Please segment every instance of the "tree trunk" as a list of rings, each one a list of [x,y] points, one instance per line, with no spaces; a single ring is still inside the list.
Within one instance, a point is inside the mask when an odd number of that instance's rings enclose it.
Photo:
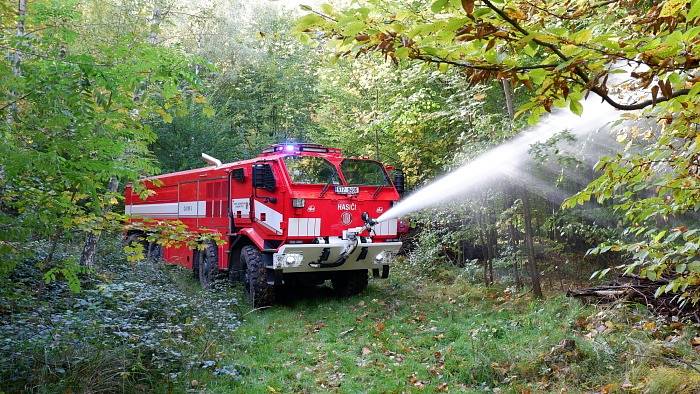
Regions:
[[[516,224],[517,216],[513,214],[508,222],[509,245],[512,254],[517,251],[519,242],[517,233]],[[523,284],[520,274],[518,258],[514,258],[513,261],[513,265],[516,287],[522,288]],[[515,201],[515,191],[513,187],[509,187],[507,192],[506,203],[504,208],[508,209],[512,207]]]
[[[483,215],[480,211],[477,215],[479,228],[479,238],[482,250],[484,257],[484,273],[483,271],[484,279],[484,284],[488,285],[490,284],[488,272],[488,267],[490,259],[489,252],[490,252],[487,243],[486,231],[483,218]]]
[[[89,267],[93,266],[98,242],[101,234],[101,232],[91,232],[87,235],[80,259],[80,265]],[[119,182],[116,177],[111,177],[108,186],[108,194],[115,193],[118,191]],[[103,209],[103,215],[109,213],[113,206],[110,204]]]
[[[153,45],[158,45],[158,28],[161,23],[163,18],[163,14],[160,8],[154,8],[152,13],[152,17],[149,22],[150,28],[151,26],[150,32],[148,38],[148,42]]]
[[[488,221],[488,231],[487,236],[489,248],[489,255],[490,257],[488,265],[489,265],[489,270],[490,282],[491,284],[495,283],[493,268],[493,261],[496,257],[498,253],[497,244],[496,219],[494,213],[489,211],[487,215]]]
[[[507,114],[512,121],[514,118],[514,110],[513,89],[510,81],[506,79],[501,80],[504,92]]]
[[[516,287],[522,289],[523,285],[522,279],[520,274],[519,263],[518,259],[516,254],[516,258],[513,259],[513,267],[515,279]],[[514,253],[517,249],[518,244],[515,238],[515,228],[512,222],[509,225],[509,230],[511,233],[511,249]]]
[[[24,20],[26,16],[27,6],[27,0],[18,0],[17,13],[16,36],[21,46],[21,39],[25,33],[25,25]],[[12,73],[15,77],[21,77],[21,53],[19,48],[15,48],[9,55],[11,61]],[[17,109],[17,92],[14,91],[10,91],[9,98],[11,105],[9,106],[6,119],[8,124],[12,124],[15,120]]]
[[[543,296],[540,281],[539,271],[535,259],[535,254],[533,240],[531,210],[528,190],[524,188],[522,190],[523,216],[525,233],[524,236],[524,242],[526,250],[528,263],[527,264],[528,271],[531,279],[533,292],[537,298],[543,298]]]
[[[514,110],[514,93],[512,85],[508,79],[502,79],[501,81],[504,94],[507,113],[510,120],[509,124],[511,129],[513,128]],[[516,230],[514,223],[515,217],[514,217],[509,224],[509,230],[511,237],[511,245],[514,251],[517,245]],[[518,287],[523,287],[521,276],[520,278],[519,264],[516,257],[514,260],[514,266],[516,285]],[[510,187],[508,201],[510,202],[511,206],[515,200],[516,192]],[[538,284],[537,288],[539,291],[539,278],[537,281]],[[528,216],[529,214],[529,204],[528,206]],[[527,221],[529,224],[529,215]],[[529,233],[531,237],[531,230]],[[533,261],[535,260],[528,258]],[[533,256],[534,258],[534,251]]]

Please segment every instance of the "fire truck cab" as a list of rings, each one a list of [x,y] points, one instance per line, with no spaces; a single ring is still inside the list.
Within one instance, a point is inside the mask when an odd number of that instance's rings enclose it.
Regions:
[[[280,286],[309,285],[331,280],[334,290],[340,295],[358,294],[367,286],[368,271],[376,277],[387,278],[393,258],[401,246],[399,234],[404,231],[402,221],[391,219],[377,223],[373,219],[390,209],[403,191],[403,174],[395,170],[393,180],[388,176],[390,168],[370,159],[344,157],[340,149],[305,143],[272,145],[254,159],[225,164],[209,157],[210,167],[167,174],[145,179],[144,184],[154,192],[143,201],[128,184],[125,191],[125,212],[133,221],[145,218],[182,221],[191,231],[219,232],[225,241],[225,245],[205,244],[202,250],[192,250],[182,247],[155,248],[166,262],[189,268],[206,288],[221,271],[227,271],[230,281],[243,281],[250,299],[255,307],[271,305]],[[129,233],[127,240],[143,242],[143,234]]]

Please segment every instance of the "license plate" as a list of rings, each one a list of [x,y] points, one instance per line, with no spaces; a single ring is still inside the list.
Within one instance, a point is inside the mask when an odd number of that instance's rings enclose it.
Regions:
[[[359,192],[359,187],[347,186],[335,186],[335,193],[338,194],[358,194]]]

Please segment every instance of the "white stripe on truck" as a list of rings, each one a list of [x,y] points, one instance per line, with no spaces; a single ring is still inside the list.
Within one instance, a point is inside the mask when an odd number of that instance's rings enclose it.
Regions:
[[[320,232],[321,218],[290,218],[288,222],[288,236],[320,236]]]
[[[374,235],[382,236],[397,235],[398,219],[391,219],[389,220],[383,221],[379,223],[373,227],[373,231]]]
[[[282,232],[281,226],[283,219],[283,215],[279,212],[266,205],[259,201],[254,200],[254,205],[255,219],[260,223],[264,225],[269,229],[279,234],[283,233]],[[265,220],[261,220],[261,213],[265,213]]]
[[[134,204],[125,205],[125,215],[147,217],[165,217],[169,218],[178,217],[205,217],[206,213],[206,201],[188,201],[190,202],[168,203]]]

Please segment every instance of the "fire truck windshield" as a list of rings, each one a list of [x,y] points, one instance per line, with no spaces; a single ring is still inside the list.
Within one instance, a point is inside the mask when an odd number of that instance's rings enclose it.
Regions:
[[[355,159],[344,159],[341,164],[341,169],[348,184],[351,185],[361,185],[384,186],[389,184],[389,181],[385,172],[381,165],[375,161]]]
[[[340,179],[334,166],[326,160],[320,157],[310,156],[287,156],[283,159],[292,182],[300,184],[340,184]]]

